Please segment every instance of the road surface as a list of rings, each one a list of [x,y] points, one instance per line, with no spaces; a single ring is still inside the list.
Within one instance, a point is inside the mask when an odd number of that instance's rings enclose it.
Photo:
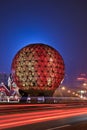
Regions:
[[[5,130],[3,129],[12,130],[47,130],[60,130],[58,129],[65,130],[77,130],[82,127],[82,130],[87,130],[87,124],[86,126],[87,116],[87,108],[86,104],[85,106],[70,106],[66,104],[21,104],[3,105],[4,104],[0,105],[0,130]]]

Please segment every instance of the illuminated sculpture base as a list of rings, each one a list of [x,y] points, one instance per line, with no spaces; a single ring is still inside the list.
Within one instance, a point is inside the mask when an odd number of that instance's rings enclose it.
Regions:
[[[29,89],[28,91],[24,91],[29,94],[29,96],[33,97],[33,96],[37,97],[38,96],[52,96],[55,90],[47,90],[35,89],[31,88],[33,89]]]

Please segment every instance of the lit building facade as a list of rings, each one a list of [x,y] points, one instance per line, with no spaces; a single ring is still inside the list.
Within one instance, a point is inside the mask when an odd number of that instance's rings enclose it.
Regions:
[[[60,84],[64,77],[64,62],[62,57],[59,53],[58,51],[51,47],[47,45],[43,44],[29,44],[31,45],[26,46],[20,50],[19,51],[15,56],[12,62],[12,69],[11,67],[13,79],[14,81],[20,89],[34,96],[36,96],[40,93],[44,93],[42,94],[49,96],[47,95],[52,95],[52,94],[54,91]],[[49,94],[46,94],[47,93]]]
[[[8,89],[4,84],[5,83],[1,83],[0,86],[0,101],[8,101],[8,96],[10,95],[10,91]]]

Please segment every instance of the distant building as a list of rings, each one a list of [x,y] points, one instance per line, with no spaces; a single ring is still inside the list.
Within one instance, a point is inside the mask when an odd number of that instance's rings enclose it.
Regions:
[[[0,83],[2,83],[3,82],[6,86],[8,83],[8,76],[10,76],[6,73],[0,72]]]
[[[8,96],[10,95],[10,92],[4,84],[3,81],[0,85],[0,101],[6,101]]]
[[[87,82],[87,74],[81,74],[77,77],[77,81],[83,82]]]
[[[0,84],[0,102],[7,101],[7,102],[12,101],[18,101],[20,94],[19,96],[18,89],[16,87],[15,89],[13,85],[13,89],[12,87],[10,91],[6,86],[5,86],[3,82]]]

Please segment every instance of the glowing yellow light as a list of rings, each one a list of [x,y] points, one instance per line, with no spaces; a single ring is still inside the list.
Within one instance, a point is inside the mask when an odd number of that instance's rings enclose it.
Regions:
[[[76,92],[71,93],[74,95],[75,93]]]
[[[64,86],[60,89],[65,90],[65,87]]]
[[[72,91],[68,90],[68,94],[69,93]]]
[[[87,86],[87,83],[83,83],[83,86]]]

